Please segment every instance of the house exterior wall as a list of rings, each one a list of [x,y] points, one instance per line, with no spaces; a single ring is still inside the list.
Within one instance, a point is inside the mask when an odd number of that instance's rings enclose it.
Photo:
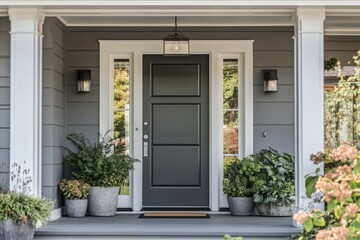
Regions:
[[[8,187],[9,181],[9,175],[10,143],[10,33],[9,35],[10,27],[9,17],[0,17],[0,188],[4,187]]]
[[[65,95],[64,70],[65,54],[64,45],[65,29],[64,25],[55,18],[46,18],[43,30],[44,37],[43,42],[43,129],[42,168],[42,195],[48,198],[56,201],[55,208],[61,207],[61,200],[58,185],[64,173],[63,161],[64,153],[65,115]]]
[[[341,61],[342,65],[355,65],[352,61],[352,57],[360,50],[360,36],[325,36],[325,42],[324,46],[325,54],[325,59],[330,59],[328,58],[334,57],[340,61]],[[350,64],[348,64],[348,61],[350,61]]]
[[[276,149],[294,154],[294,54],[293,27],[224,27],[220,28],[183,28],[179,30],[194,40],[255,40],[254,45],[254,152],[270,146]],[[67,132],[83,132],[93,141],[97,141],[97,134],[99,130],[99,45],[98,40],[159,40],[173,30],[169,28],[144,28],[78,27],[68,27],[66,35],[66,50],[67,60],[66,64],[67,106]],[[278,68],[279,86],[279,92],[272,94],[264,94],[263,89],[263,82],[262,69]],[[88,94],[77,94],[76,89],[76,76],[75,71],[79,69],[92,69],[92,91]],[[262,137],[264,132],[268,133],[266,137]]]

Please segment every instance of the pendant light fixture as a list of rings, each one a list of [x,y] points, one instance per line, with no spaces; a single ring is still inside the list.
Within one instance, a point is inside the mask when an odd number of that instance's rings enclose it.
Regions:
[[[163,40],[163,52],[165,56],[188,56],[190,53],[189,38],[185,36],[185,35],[178,31],[177,26],[177,17],[175,17],[175,28],[173,33],[169,35],[166,36]]]

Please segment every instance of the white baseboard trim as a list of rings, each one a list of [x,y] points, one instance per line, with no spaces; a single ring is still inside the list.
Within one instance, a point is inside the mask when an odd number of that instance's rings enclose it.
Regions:
[[[59,209],[56,209],[52,211],[52,215],[50,219],[50,221],[53,221],[62,217],[62,208],[57,208]]]

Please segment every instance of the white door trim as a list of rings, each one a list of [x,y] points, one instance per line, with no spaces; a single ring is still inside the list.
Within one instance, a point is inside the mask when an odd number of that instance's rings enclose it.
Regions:
[[[222,94],[222,58],[234,57],[238,58],[242,69],[242,74],[239,74],[239,82],[243,83],[242,91],[239,91],[239,99],[243,100],[239,107],[240,115],[244,117],[242,123],[241,129],[243,129],[241,152],[244,156],[253,153],[253,40],[192,40],[190,44],[191,46],[191,54],[209,54],[210,62],[210,76],[209,80],[210,84],[209,95],[210,117],[209,121],[210,129],[210,157],[209,161],[210,167],[210,207],[212,211],[218,211],[220,206],[221,186],[220,171],[222,171],[223,155],[223,149],[222,140],[223,136],[222,127],[223,123],[222,114],[223,105]],[[112,117],[113,107],[111,103],[112,99],[110,84],[112,67],[110,60],[115,56],[120,55],[125,55],[130,56],[132,61],[131,71],[131,80],[133,84],[132,100],[133,116],[133,140],[132,144],[133,148],[133,158],[142,159],[142,130],[143,118],[142,114],[143,110],[142,81],[142,56],[145,54],[162,54],[163,48],[163,40],[100,40],[100,129],[100,133],[104,134],[108,129],[112,128]],[[132,175],[132,207],[134,211],[139,211],[142,207],[142,164],[138,162]]]

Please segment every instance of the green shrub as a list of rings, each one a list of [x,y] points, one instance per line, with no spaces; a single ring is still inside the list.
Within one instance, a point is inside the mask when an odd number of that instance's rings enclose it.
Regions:
[[[231,197],[252,197],[254,193],[258,190],[258,185],[256,184],[257,178],[261,170],[261,165],[259,165],[258,161],[255,161],[250,157],[240,160],[238,159],[229,163],[225,168],[224,174],[223,189],[224,194]]]
[[[74,180],[68,180],[64,179],[60,182],[59,186],[61,193],[64,195],[65,199],[87,199],[87,198],[89,194],[90,185],[82,180],[72,179]]]
[[[279,206],[292,204],[294,202],[295,190],[295,171],[294,169],[295,165],[294,157],[286,153],[281,154],[277,151],[271,148],[267,149],[263,149],[258,153],[254,155],[255,161],[259,161],[262,167],[261,174],[259,174],[257,183],[260,188],[254,195],[254,202],[257,203],[274,204]]]
[[[224,238],[224,240],[243,240],[243,238],[241,237],[232,237],[229,235],[225,235]]]
[[[65,157],[65,162],[76,168],[73,174],[76,178],[80,179],[88,183],[92,186],[105,187],[113,187],[120,186],[126,179],[130,171],[134,169],[134,163],[138,161],[123,153],[122,149],[116,145],[118,141],[106,136],[101,137],[100,143],[91,144],[89,140],[82,134],[77,133],[67,134],[67,139],[76,147],[77,151],[73,151],[69,148],[65,148],[69,154]]]
[[[34,228],[39,221],[43,224],[46,224],[50,219],[54,204],[53,202],[42,198],[24,194],[25,193],[5,192],[0,194],[0,221],[11,220],[17,223],[30,223]]]

